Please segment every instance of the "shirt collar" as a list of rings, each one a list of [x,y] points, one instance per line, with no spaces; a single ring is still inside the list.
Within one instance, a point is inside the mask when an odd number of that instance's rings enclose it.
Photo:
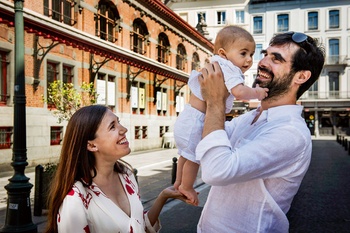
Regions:
[[[300,116],[302,115],[303,107],[302,105],[285,105],[281,106],[273,107],[263,111],[260,116],[258,120],[258,121],[263,120],[271,121],[272,120],[276,118],[290,117],[291,115],[296,116]],[[260,105],[256,110],[256,114],[259,114],[260,109]]]

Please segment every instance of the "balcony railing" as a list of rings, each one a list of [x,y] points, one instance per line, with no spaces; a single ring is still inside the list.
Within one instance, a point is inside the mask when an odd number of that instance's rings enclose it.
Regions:
[[[329,56],[327,56],[326,59],[325,64],[328,65],[338,65],[347,64],[347,56],[333,55]]]
[[[350,90],[348,91],[342,91],[344,92],[336,91],[329,91],[325,92],[313,91],[308,91],[303,94],[300,99],[304,100],[313,99],[350,99]]]

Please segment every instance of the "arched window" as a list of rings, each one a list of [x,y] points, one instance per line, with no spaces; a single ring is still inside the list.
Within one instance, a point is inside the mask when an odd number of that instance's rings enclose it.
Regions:
[[[102,39],[112,42],[115,42],[118,38],[114,35],[116,34],[116,30],[115,30],[117,22],[120,18],[118,11],[116,7],[113,3],[110,2],[105,0],[101,0],[99,3],[98,8],[98,12],[96,16],[95,15],[96,29],[96,35]]]
[[[187,60],[186,57],[186,50],[183,44],[179,44],[177,48],[176,63],[176,68],[180,70],[185,70]]]
[[[191,67],[192,70],[198,70],[200,67],[200,61],[198,53],[194,52],[192,56],[192,60]]]
[[[157,58],[159,62],[166,63],[168,62],[169,51],[170,45],[168,38],[168,36],[164,33],[163,32],[159,34],[158,39],[158,47],[157,45],[158,58]]]
[[[143,20],[139,19],[135,19],[133,23],[133,30],[131,33],[131,50],[137,53],[141,54],[145,54],[146,52],[146,43],[148,43],[148,31],[146,25]]]

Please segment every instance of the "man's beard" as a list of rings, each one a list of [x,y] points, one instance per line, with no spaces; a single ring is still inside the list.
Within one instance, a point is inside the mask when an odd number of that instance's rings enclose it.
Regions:
[[[271,71],[264,68],[260,68],[258,69],[268,73],[270,74],[271,79],[267,81],[261,81],[257,78],[254,80],[253,87],[256,87],[256,84],[263,88],[267,88],[269,89],[268,96],[264,100],[272,99],[281,96],[289,91],[290,86],[292,82],[295,72],[293,71],[284,75],[276,80],[274,75]]]

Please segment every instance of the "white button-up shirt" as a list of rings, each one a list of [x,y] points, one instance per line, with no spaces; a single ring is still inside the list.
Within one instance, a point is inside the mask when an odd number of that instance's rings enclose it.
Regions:
[[[249,233],[256,232],[288,232],[289,224],[286,214],[306,172],[310,163],[312,146],[310,132],[301,116],[303,106],[295,105],[290,105],[271,108],[262,112],[258,120],[252,124],[257,113],[256,109],[225,123],[225,130],[218,130],[211,133],[201,140],[196,149],[196,159],[200,160],[203,181],[212,186],[198,225],[198,232],[212,233],[245,232]],[[199,112],[193,108],[187,108],[185,114],[196,115],[191,112]],[[195,119],[192,116],[193,122],[203,121],[203,117]]]

